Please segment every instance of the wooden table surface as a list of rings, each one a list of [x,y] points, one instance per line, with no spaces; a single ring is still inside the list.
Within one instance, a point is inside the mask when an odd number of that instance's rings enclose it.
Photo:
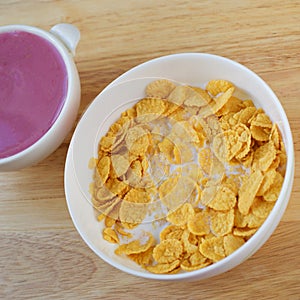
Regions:
[[[300,299],[300,104],[300,1],[265,0],[237,1],[137,0],[123,0],[24,1],[6,0],[0,2],[0,25],[19,23],[37,26],[47,30],[57,23],[68,22],[77,26],[82,33],[75,58],[81,79],[82,89],[82,98],[77,122],[85,109],[102,89],[119,75],[140,63],[159,56],[182,52],[205,52],[224,56],[243,64],[261,76],[277,94],[288,116],[294,137],[296,164],[294,187],[290,201],[282,220],[273,235],[259,251],[247,261],[227,273],[203,281],[188,283],[156,282],[134,277],[119,271],[104,262],[94,254],[82,240],[73,225],[66,205],[63,182],[65,160],[71,137],[72,131],[60,147],[50,156],[38,165],[15,172],[0,173],[0,299],[11,299],[188,299]]]

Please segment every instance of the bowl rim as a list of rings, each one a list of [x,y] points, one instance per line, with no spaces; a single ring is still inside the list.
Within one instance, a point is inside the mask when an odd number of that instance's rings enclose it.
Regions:
[[[0,34],[15,31],[21,31],[30,33],[38,36],[46,40],[57,50],[61,57],[64,63],[67,73],[68,82],[67,91],[63,105],[59,113],[53,123],[50,127],[39,139],[29,146],[21,151],[10,156],[2,158],[0,158],[0,169],[2,165],[7,165],[24,157],[31,153],[43,145],[47,141],[50,139],[54,132],[58,130],[62,126],[64,122],[65,115],[68,114],[68,108],[70,104],[74,101],[74,93],[75,95],[74,86],[79,84],[79,92],[80,90],[80,84],[78,72],[74,62],[73,57],[71,53],[63,43],[60,39],[50,32],[40,28],[32,26],[20,24],[12,24],[8,25],[0,26]]]
[[[219,60],[224,60],[243,70],[251,74],[270,94],[280,112],[280,115],[284,123],[283,126],[286,130],[287,137],[285,143],[287,151],[287,155],[286,174],[289,175],[284,177],[284,181],[278,198],[270,214],[254,235],[243,245],[228,256],[217,262],[201,269],[189,272],[174,274],[153,274],[149,272],[145,272],[137,271],[116,262],[112,259],[108,257],[99,250],[88,239],[82,231],[80,225],[75,218],[72,211],[72,206],[69,202],[68,197],[66,197],[69,212],[76,228],[82,238],[86,243],[95,253],[99,257],[112,266],[129,274],[140,277],[149,279],[173,281],[180,280],[191,280],[195,278],[199,280],[211,277],[227,271],[235,267],[253,255],[269,238],[277,227],[288,204],[293,183],[294,177],[294,150],[292,134],[288,120],[284,110],[279,100],[273,91],[261,77],[248,68],[241,64],[228,58],[212,54],[204,53],[178,53],[151,59],[132,68],[118,77],[102,90],[91,103],[95,101],[99,95],[103,93],[108,89],[119,83],[129,80],[128,75],[134,71],[142,69],[146,64],[159,63],[160,61],[179,58],[183,58],[187,56],[203,57],[207,57]],[[67,161],[65,171],[65,176],[68,166],[68,159],[72,154],[73,136],[72,138],[67,156]],[[249,253],[245,256],[244,252],[247,248]],[[66,183],[66,175],[65,178],[65,190],[67,196]],[[265,232],[268,227],[268,233]]]

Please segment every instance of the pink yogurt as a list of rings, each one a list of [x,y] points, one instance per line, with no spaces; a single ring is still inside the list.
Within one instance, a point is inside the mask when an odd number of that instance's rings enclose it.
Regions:
[[[63,106],[67,93],[68,84],[67,71],[65,64],[59,52],[50,42],[39,36],[23,31],[13,31],[0,34],[0,159],[14,155],[29,147],[41,138],[50,128],[58,117]]]

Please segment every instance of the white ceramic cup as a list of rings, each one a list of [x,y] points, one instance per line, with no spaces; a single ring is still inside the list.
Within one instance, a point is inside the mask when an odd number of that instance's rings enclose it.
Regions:
[[[75,54],[75,50],[80,38],[80,32],[76,27],[70,24],[61,23],[63,24],[58,24],[51,28],[49,32],[35,27],[23,25],[10,25],[0,27],[0,34],[2,33],[14,31],[21,31],[30,33],[42,37],[53,45],[57,50],[61,56],[65,64],[68,78],[68,85],[66,97],[60,113],[48,131],[38,140],[26,149],[8,157],[0,158],[0,171],[11,171],[20,169],[34,164],[42,160],[51,154],[62,143],[66,136],[72,128],[78,113],[81,92],[79,75],[73,59]]]

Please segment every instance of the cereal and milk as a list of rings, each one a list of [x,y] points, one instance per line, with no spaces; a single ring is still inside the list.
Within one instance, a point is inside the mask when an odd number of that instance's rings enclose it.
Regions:
[[[121,115],[99,142],[98,156],[95,160],[94,180],[90,187],[93,205],[97,212],[99,222],[104,222],[103,238],[108,242],[116,244],[115,254],[126,256],[150,272],[161,274],[172,274],[182,271],[193,271],[217,262],[229,255],[244,244],[257,230],[265,220],[272,209],[279,195],[284,178],[286,159],[284,145],[278,128],[260,108],[256,108],[251,100],[242,100],[234,95],[235,87],[231,82],[224,80],[211,80],[204,89],[192,86],[177,85],[170,81],[162,79],[154,81],[146,87],[145,97]]]

